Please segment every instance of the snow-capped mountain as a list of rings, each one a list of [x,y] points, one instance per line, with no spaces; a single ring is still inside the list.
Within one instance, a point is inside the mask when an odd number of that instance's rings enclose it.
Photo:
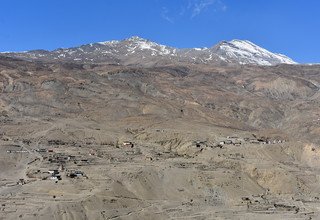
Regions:
[[[273,53],[254,44],[248,41],[237,40],[233,40],[229,42],[224,41],[210,48],[202,48],[180,49],[163,45],[135,36],[121,41],[116,40],[103,42],[93,43],[71,48],[52,50],[54,51],[36,50],[24,52],[10,53],[11,52],[1,53],[7,56],[29,60],[63,61],[68,62],[95,63],[104,63],[128,65],[141,65],[148,66],[173,62],[203,63],[206,64],[247,64],[262,65],[291,64],[297,64],[293,60],[283,55]]]
[[[268,65],[275,65],[280,63],[289,64],[297,64],[293,60],[286,56],[285,55],[273,53],[267,50],[256,45],[249,41],[237,40],[233,40],[229,42],[222,42],[215,47],[214,46],[215,53],[219,55],[221,59],[225,59],[231,62],[233,61],[242,64],[247,64]]]
[[[170,55],[174,55],[176,51],[174,48],[171,48],[164,45],[158,44],[142,38],[135,36],[122,41],[111,41],[101,42],[97,43],[99,44],[113,48],[117,48],[120,46],[124,45],[126,51],[124,51],[126,56],[133,54],[137,52],[145,52],[150,53],[151,56],[155,56],[159,55],[161,56]]]

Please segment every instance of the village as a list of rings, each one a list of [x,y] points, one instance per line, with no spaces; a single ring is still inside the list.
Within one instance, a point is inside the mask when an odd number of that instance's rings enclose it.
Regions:
[[[21,178],[17,181],[17,185],[23,185],[38,180],[49,181],[53,181],[57,183],[63,179],[68,178],[74,179],[85,178],[89,178],[82,169],[84,167],[98,165],[106,158],[111,162],[118,162],[132,160],[132,157],[141,153],[133,141],[124,141],[116,144],[112,143],[101,145],[100,146],[96,143],[90,143],[89,146],[83,147],[84,143],[74,143],[76,142],[67,143],[60,140],[48,140],[47,146],[36,147],[32,146],[32,142],[29,140],[23,140],[18,143],[6,145],[7,150],[5,151],[9,154],[33,154],[37,157],[28,163],[28,169],[26,172],[27,179]],[[203,149],[210,148],[224,148],[230,146],[238,146],[254,144],[255,145],[273,145],[285,143],[287,140],[279,138],[259,137],[252,133],[251,137],[228,136],[223,138],[218,138],[214,141],[202,140],[193,141],[190,147],[198,148],[200,153]],[[120,158],[106,157],[106,154],[103,149],[111,149],[109,148],[123,149],[126,157],[122,159]],[[149,153],[145,155],[145,160],[151,161],[158,160],[163,153],[152,154]],[[239,155],[237,154],[230,154],[231,157]],[[3,140],[7,142],[11,142],[7,139]]]
[[[262,144],[266,145],[279,144],[287,142],[287,140],[279,138],[261,137],[256,138],[256,135],[251,135],[254,136],[250,138],[248,137],[244,137],[244,138],[236,136],[228,136],[224,138],[220,138],[216,141],[212,143],[208,143],[208,141],[193,141],[196,146],[196,147],[200,147],[204,146],[213,148],[217,147],[221,148],[226,145],[232,145],[239,146],[245,144]]]

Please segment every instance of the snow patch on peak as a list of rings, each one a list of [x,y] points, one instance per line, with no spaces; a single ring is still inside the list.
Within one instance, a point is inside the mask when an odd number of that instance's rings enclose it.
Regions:
[[[201,48],[191,48],[191,50],[200,51],[204,51],[209,49],[207,47],[203,47]]]
[[[142,50],[140,51],[147,50],[152,51],[152,56],[155,56],[156,54],[161,55],[168,55],[172,53],[172,51],[167,46],[159,44],[156,43],[139,37],[132,37],[128,39],[125,41],[129,41],[130,43],[128,46],[128,51],[132,52],[138,50]]]
[[[140,49],[143,50],[153,50],[155,46],[156,48],[157,44],[152,42],[148,42],[142,41],[143,42],[138,42],[137,44]]]
[[[258,46],[255,44],[247,40],[233,40],[228,42],[224,41],[220,43],[219,48],[221,50],[226,54],[227,58],[238,60],[240,64],[248,64],[269,65],[273,65],[282,63],[287,64],[297,64],[293,60],[281,54],[276,54]]]
[[[271,53],[265,49],[262,48],[256,45],[249,41],[245,40],[244,41],[238,40],[233,40],[229,42],[231,44],[238,48],[249,52],[254,53],[265,55],[270,55]]]

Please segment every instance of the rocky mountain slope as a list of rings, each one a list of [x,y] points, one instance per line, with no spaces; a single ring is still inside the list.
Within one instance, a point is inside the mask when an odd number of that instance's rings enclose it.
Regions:
[[[271,66],[249,65],[216,65],[181,63],[143,67],[98,63],[92,64],[76,62],[28,61],[20,59],[0,56],[0,219],[66,219],[70,220],[101,219],[293,219],[318,219],[320,215],[319,170],[320,138],[320,66],[284,65]],[[173,56],[178,52],[173,49],[131,39],[125,47],[122,42],[111,42],[71,49],[66,54],[83,53],[92,49],[92,58],[98,52],[97,47],[106,47],[127,53],[130,48],[136,48],[130,52],[142,56],[147,52],[156,56]],[[207,49],[183,50],[184,54],[193,53],[204,54]],[[38,52],[46,55],[60,52]],[[58,170],[58,177],[51,174]]]
[[[144,39],[137,37],[132,37],[121,41],[109,41],[89,44],[78,47],[63,49],[59,49],[52,51],[40,50],[36,50],[24,52],[12,53],[3,53],[4,55],[17,58],[29,60],[58,61],[63,61],[83,63],[104,63],[122,65],[132,65],[149,66],[162,65],[170,63],[181,63],[216,64],[242,64],[265,65],[290,64],[296,64],[294,61],[284,55],[272,53],[248,41],[234,40],[227,42],[222,42],[210,48],[202,48],[180,49],[163,45]]]

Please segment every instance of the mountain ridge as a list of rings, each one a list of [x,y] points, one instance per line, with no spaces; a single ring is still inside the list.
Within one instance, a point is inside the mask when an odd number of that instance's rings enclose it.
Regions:
[[[247,40],[240,40],[222,41],[215,45],[209,48],[177,48],[160,44],[153,41],[136,36],[120,40],[116,40],[85,44],[76,47],[64,48],[59,48],[51,51],[42,49],[19,52],[3,52],[1,54],[11,57],[29,60],[61,61],[74,62],[99,63],[105,63],[127,65],[137,65],[150,66],[155,65],[159,62],[176,62],[210,64],[238,64],[243,65],[247,64],[269,66],[281,64],[298,64],[287,56],[280,54],[271,52]]]

